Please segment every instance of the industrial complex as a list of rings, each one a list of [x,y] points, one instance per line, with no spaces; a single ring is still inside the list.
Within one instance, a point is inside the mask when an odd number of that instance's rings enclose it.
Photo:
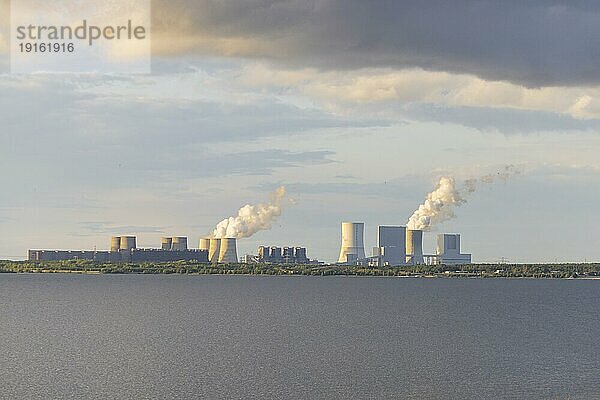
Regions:
[[[318,261],[308,259],[306,247],[288,246],[284,247],[272,246],[259,246],[257,255],[246,255],[240,260],[237,253],[237,238],[201,238],[197,249],[189,249],[187,237],[161,237],[161,248],[138,248],[136,236],[116,236],[111,238],[110,251],[36,250],[28,250],[28,260],[33,261],[87,260],[101,262],[159,262],[192,261],[204,263],[239,263],[298,264],[318,264]],[[460,234],[438,234],[435,254],[423,254],[423,231],[407,229],[403,226],[379,226],[377,230],[377,246],[373,248],[370,256],[366,256],[364,242],[364,222],[343,222],[341,228],[341,247],[337,264],[377,267],[413,265],[454,265],[471,263],[471,254],[461,254]]]
[[[429,255],[423,254],[423,231],[407,229],[403,226],[379,226],[377,232],[377,246],[373,248],[372,255],[367,257],[365,253],[364,240],[364,222],[343,222],[341,232],[341,248],[338,263],[358,265],[367,265],[375,267],[387,266],[418,265],[422,264],[435,265],[441,264],[448,265],[467,264],[471,263],[471,254],[462,254],[460,247],[460,234],[437,234],[437,242],[436,253]]]
[[[160,262],[189,261],[208,262],[208,251],[200,249],[188,249],[187,244],[187,238],[183,237],[165,238],[161,238],[162,245],[160,249],[142,249],[137,247],[137,241],[135,236],[119,236],[112,237],[110,251],[99,251],[93,250],[89,251],[37,250],[29,250],[27,258],[31,261],[53,261],[76,260],[87,260],[101,262]]]
[[[307,256],[307,249],[303,247],[288,247],[266,246],[259,246],[257,255],[246,255],[241,261],[245,263],[258,263],[281,264],[304,264],[319,263],[315,260],[309,260]]]

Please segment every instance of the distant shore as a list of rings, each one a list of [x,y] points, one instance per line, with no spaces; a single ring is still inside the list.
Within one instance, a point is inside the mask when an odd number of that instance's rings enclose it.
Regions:
[[[263,275],[286,276],[364,276],[387,277],[444,278],[525,278],[600,279],[600,263],[572,264],[473,264],[456,266],[426,265],[374,268],[361,266],[322,265],[250,264],[209,264],[193,262],[145,263],[97,263],[90,261],[73,260],[73,261],[41,262],[19,261],[0,261],[0,273],[51,273],[74,274],[164,274],[209,275]]]

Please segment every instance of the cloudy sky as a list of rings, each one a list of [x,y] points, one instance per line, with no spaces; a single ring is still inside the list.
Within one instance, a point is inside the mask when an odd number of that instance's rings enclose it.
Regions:
[[[141,246],[157,246],[162,235],[187,235],[193,243],[243,204],[263,201],[271,191],[283,183],[293,199],[272,229],[239,242],[239,255],[253,251],[260,244],[305,245],[312,257],[330,261],[338,257],[341,220],[365,221],[367,248],[374,246],[378,224],[403,224],[443,174],[460,180],[482,176],[514,164],[522,172],[506,182],[483,186],[456,210],[456,218],[439,226],[436,231],[462,232],[463,250],[473,253],[475,261],[600,261],[596,248],[598,241],[600,183],[600,5],[592,1],[540,1],[244,0],[162,0],[153,2],[152,75],[95,74],[67,75],[21,75],[9,73],[7,0],[1,0],[3,19],[0,23],[0,163],[0,258],[24,258],[28,248],[108,248],[111,234],[137,234]],[[433,234],[426,237],[426,250],[433,250]]]

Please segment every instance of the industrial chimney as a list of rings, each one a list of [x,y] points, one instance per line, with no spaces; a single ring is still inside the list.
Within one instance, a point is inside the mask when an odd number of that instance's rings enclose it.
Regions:
[[[238,263],[236,244],[237,239],[233,238],[221,238],[220,250],[218,260],[219,263]]]
[[[209,254],[208,252],[209,262],[216,263],[218,260],[220,252],[221,239],[212,238],[210,239],[209,248]]]
[[[424,264],[424,261],[422,245],[423,231],[421,230],[413,230],[407,229],[406,234],[406,258],[407,264],[412,265],[417,265]]]
[[[342,240],[340,254],[338,262],[345,263],[354,260],[365,259],[364,242],[364,223],[350,222],[342,222]]]

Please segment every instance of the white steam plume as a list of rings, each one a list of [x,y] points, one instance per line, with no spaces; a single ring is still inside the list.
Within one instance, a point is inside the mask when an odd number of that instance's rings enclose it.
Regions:
[[[497,179],[503,182],[507,181],[511,175],[521,173],[514,166],[509,165],[496,173],[466,180],[460,188],[457,188],[455,179],[447,176],[440,178],[437,188],[428,194],[425,200],[412,215],[407,223],[407,228],[413,230],[420,230],[429,231],[437,224],[455,217],[454,209],[466,203],[466,197],[471,193],[475,192],[479,183],[486,184],[492,183]]]
[[[238,212],[237,216],[227,218],[218,223],[212,234],[213,238],[246,238],[250,237],[259,231],[270,229],[274,220],[281,215],[283,199],[286,197],[286,189],[282,186],[272,193],[270,202],[265,204],[251,205],[244,205]]]

